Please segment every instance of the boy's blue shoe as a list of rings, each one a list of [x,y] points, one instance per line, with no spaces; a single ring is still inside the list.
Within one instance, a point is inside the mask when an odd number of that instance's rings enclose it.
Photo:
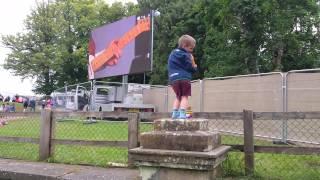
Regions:
[[[177,119],[179,116],[180,112],[177,110],[173,110],[171,118],[173,119]]]
[[[186,119],[187,118],[186,113],[187,112],[183,109],[180,109],[179,111],[179,115],[178,119]]]

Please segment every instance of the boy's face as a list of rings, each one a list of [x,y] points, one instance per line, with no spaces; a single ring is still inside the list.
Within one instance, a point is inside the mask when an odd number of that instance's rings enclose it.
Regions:
[[[195,48],[195,45],[193,44],[188,44],[190,45],[186,45],[185,44],[184,49],[190,53],[192,53],[194,48]]]

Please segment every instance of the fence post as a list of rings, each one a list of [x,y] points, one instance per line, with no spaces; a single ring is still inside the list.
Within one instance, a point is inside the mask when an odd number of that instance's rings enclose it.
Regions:
[[[200,86],[200,95],[199,106],[199,110],[200,112],[204,112],[204,80],[199,80]]]
[[[282,77],[282,89],[283,107],[282,111],[285,112],[289,111],[288,110],[288,94],[287,96],[288,90],[288,83],[287,79],[288,77],[288,73],[281,73]],[[288,131],[287,119],[282,119],[282,143],[287,143],[287,129]]]
[[[169,112],[169,104],[168,106],[169,100],[169,86],[166,86],[165,94],[166,92],[165,97],[165,102],[164,105],[165,103],[164,112]]]
[[[138,137],[139,139],[139,114],[137,113],[128,113],[128,149],[130,149],[135,148],[139,146]],[[133,165],[133,161],[129,153],[128,158],[128,165],[132,167]]]
[[[254,171],[254,144],[253,121],[253,112],[250,110],[243,110],[243,117],[244,137],[244,144],[245,162],[245,175],[253,175]]]
[[[51,154],[50,150],[51,142],[52,121],[52,111],[49,109],[43,109],[41,113],[40,133],[39,148],[39,160],[41,161],[45,160],[49,158]]]

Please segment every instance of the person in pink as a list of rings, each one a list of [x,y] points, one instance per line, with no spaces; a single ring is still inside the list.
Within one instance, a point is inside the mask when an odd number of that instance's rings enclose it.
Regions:
[[[50,109],[52,105],[52,102],[51,98],[48,98],[46,105],[46,107]]]

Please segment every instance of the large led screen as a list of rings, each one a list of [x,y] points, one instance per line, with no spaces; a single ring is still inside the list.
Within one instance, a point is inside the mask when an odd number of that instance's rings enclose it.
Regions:
[[[148,14],[132,16],[122,19],[113,23],[102,26],[92,30],[91,32],[88,49],[89,53],[89,58],[88,69],[89,79],[94,79],[121,75],[141,73],[151,71],[151,32],[151,13],[146,13]]]

